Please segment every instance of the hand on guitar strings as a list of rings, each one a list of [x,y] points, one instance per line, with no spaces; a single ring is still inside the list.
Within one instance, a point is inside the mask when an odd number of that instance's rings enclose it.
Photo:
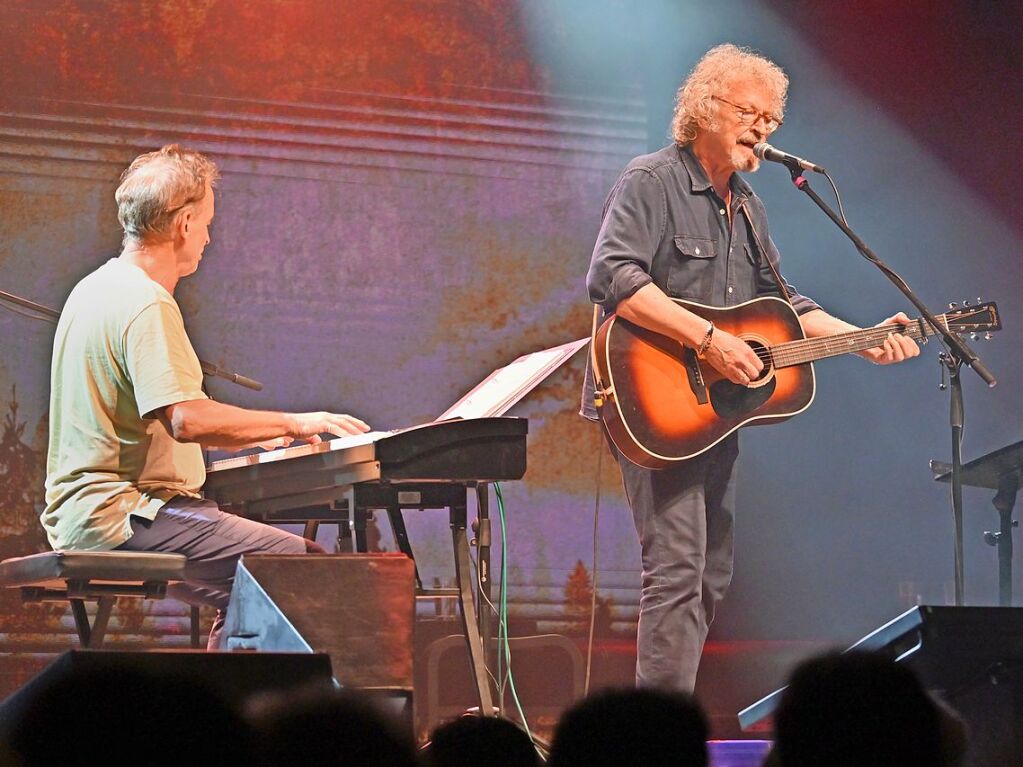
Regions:
[[[763,362],[746,342],[722,329],[716,328],[713,334],[710,345],[704,355],[707,362],[723,376],[733,383],[747,386],[759,376],[764,366]]]
[[[898,332],[913,321],[903,311],[878,323],[875,327],[890,325],[894,326],[893,330],[885,339],[882,345],[864,350],[860,355],[874,363],[880,365],[894,364],[919,355],[920,349],[916,341]]]

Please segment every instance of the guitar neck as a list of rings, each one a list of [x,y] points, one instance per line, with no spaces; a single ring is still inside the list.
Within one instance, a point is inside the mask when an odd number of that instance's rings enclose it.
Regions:
[[[849,353],[854,353],[881,345],[886,337],[894,330],[896,326],[887,325],[862,329],[834,335],[804,339],[779,344],[771,347],[771,356],[775,367],[785,367]],[[915,340],[920,340],[935,334],[934,329],[923,320],[915,320],[898,332]],[[947,315],[942,314],[935,318],[948,329]]]

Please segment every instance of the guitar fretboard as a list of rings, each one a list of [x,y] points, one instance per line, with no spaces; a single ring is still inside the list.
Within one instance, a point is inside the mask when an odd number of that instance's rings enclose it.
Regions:
[[[886,325],[872,327],[829,336],[796,340],[779,344],[769,348],[770,359],[775,367],[784,367],[811,362],[818,359],[858,352],[881,345],[890,333],[898,332],[915,340],[919,340],[935,335],[936,331],[922,319],[917,319],[899,329],[898,326]],[[970,315],[960,312],[954,315],[944,314],[935,317],[949,332],[960,332],[975,329],[968,320]],[[950,324],[950,316],[955,321]]]

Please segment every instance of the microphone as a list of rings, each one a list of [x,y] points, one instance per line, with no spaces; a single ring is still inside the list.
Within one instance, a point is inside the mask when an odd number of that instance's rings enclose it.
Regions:
[[[225,370],[212,363],[199,359],[203,375],[219,377],[244,387],[257,391],[261,391],[264,384],[240,374]]]
[[[819,173],[825,173],[825,169],[821,166],[808,161],[796,156],[777,149],[768,143],[762,142],[754,145],[752,148],[753,153],[762,160],[780,163],[785,165],[791,169],[795,168],[794,167]]]

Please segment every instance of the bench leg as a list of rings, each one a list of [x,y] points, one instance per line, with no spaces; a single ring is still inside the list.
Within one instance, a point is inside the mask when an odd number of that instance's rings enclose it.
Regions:
[[[319,521],[315,520],[307,520],[304,527],[303,536],[304,538],[315,541],[318,531],[319,525]]]
[[[83,600],[72,598],[70,602],[76,628],[81,646],[87,649],[90,645],[91,637],[91,629]]]
[[[191,647],[195,649],[200,649],[200,607],[191,604],[190,609],[190,631]]]
[[[85,648],[97,648],[102,646],[114,602],[114,597],[104,596],[98,598],[96,614],[92,625],[90,626],[85,606],[84,600],[71,597],[70,602],[73,616],[81,646]]]
[[[90,647],[99,648],[103,644],[109,620],[114,602],[114,597],[100,597],[97,602],[97,609],[91,632],[90,641]]]

